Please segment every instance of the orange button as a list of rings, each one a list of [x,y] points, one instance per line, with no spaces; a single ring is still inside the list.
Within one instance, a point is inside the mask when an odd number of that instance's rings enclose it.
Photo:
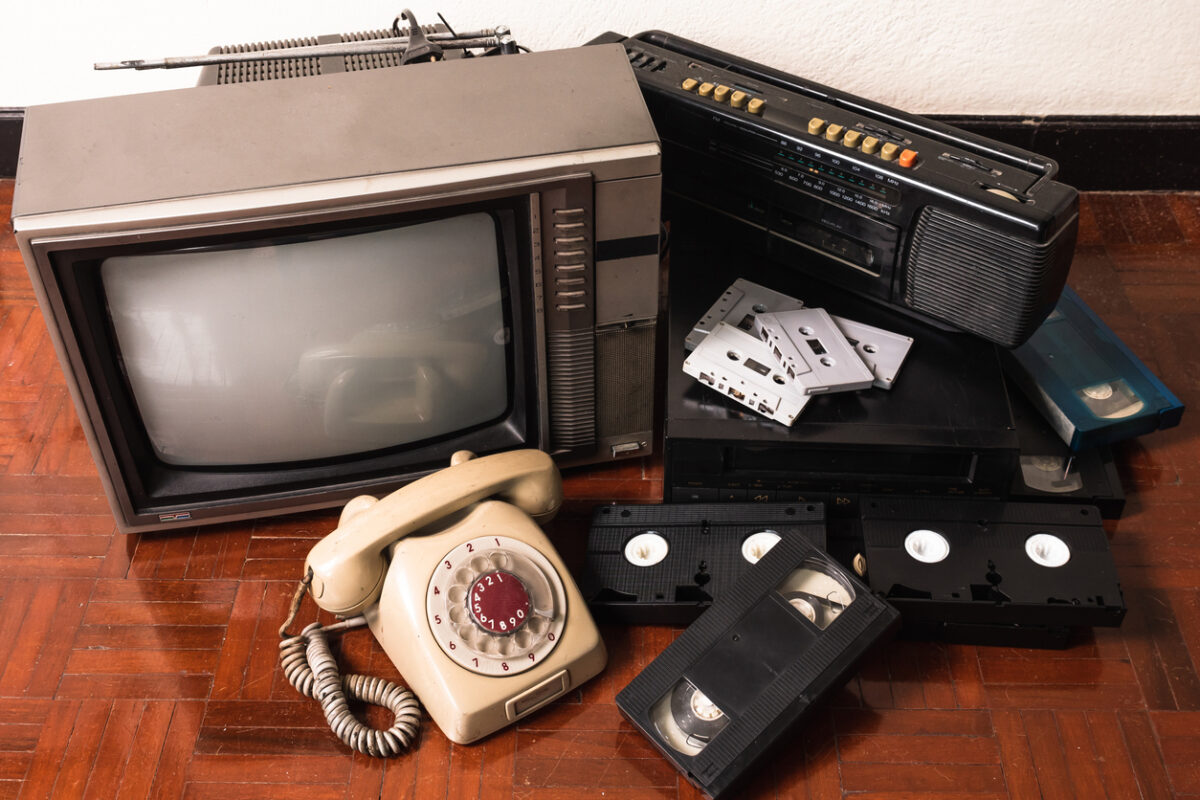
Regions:
[[[910,149],[906,149],[901,152],[898,160],[899,166],[906,168],[910,168],[915,164],[917,157],[917,152]]]

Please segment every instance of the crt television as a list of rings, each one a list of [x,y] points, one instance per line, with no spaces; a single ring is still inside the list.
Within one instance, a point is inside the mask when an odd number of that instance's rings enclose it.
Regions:
[[[451,452],[541,447],[565,466],[647,454],[652,442],[654,343],[659,304],[660,146],[624,50],[614,45],[440,62],[267,82],[212,86],[31,107],[26,114],[13,208],[13,227],[119,527],[127,532],[208,523],[335,505],[359,493],[380,493],[447,464]]]

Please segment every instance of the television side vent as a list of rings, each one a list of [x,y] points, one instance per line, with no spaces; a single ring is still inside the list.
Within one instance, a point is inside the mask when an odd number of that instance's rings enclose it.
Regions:
[[[338,72],[347,72],[386,67],[400,66],[402,51],[387,53],[371,53],[340,56],[308,57],[220,64],[204,66],[197,84],[209,85],[243,83],[267,80],[313,76]],[[240,44],[215,47],[208,52],[212,55],[242,53],[264,50],[285,49],[332,44],[342,44],[391,38],[394,34],[389,28],[351,33],[331,34],[278,41]],[[426,34],[449,32],[445,25],[421,25]]]

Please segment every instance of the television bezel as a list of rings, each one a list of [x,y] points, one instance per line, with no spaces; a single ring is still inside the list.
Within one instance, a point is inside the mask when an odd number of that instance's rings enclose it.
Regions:
[[[223,212],[219,200],[208,199],[209,214],[173,218],[166,214],[157,225],[148,213],[145,225],[103,226],[64,235],[33,236],[29,243],[42,285],[37,288],[52,311],[51,324],[71,372],[68,382],[78,407],[87,410],[82,422],[121,530],[127,532],[222,522],[329,507],[363,493],[381,494],[446,465],[452,452],[465,448],[482,454],[523,447],[548,448],[545,335],[541,304],[540,199],[543,192],[570,187],[593,192],[593,175],[585,172],[490,185],[481,189],[445,189],[426,196],[396,196],[368,201],[338,196],[320,200],[306,195],[299,204],[237,206],[236,200]],[[270,232],[290,233],[351,223],[350,228],[369,227],[382,219],[420,221],[450,217],[484,208],[509,214],[507,234],[499,243],[514,332],[510,413],[504,419],[459,435],[448,435],[417,449],[402,446],[298,468],[275,464],[256,478],[248,468],[193,468],[208,474],[231,473],[263,486],[259,490],[234,484],[213,488],[200,498],[155,495],[143,489],[147,466],[137,463],[136,445],[130,448],[130,429],[144,438],[142,422],[116,410],[110,398],[115,383],[120,391],[129,391],[123,377],[114,383],[114,364],[97,381],[95,354],[86,353],[86,329],[77,326],[81,296],[71,296],[61,277],[89,255],[145,248],[175,249],[172,245],[188,242],[267,238]],[[86,259],[98,272],[100,259]],[[287,186],[280,188],[280,199],[288,198]]]

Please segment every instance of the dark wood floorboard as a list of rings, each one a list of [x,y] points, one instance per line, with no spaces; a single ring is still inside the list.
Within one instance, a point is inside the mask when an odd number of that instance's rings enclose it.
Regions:
[[[13,182],[0,180],[0,654],[0,798],[255,798],[478,797],[528,800],[699,797],[618,713],[613,696],[678,633],[665,628],[605,628],[611,663],[603,675],[563,701],[476,746],[454,746],[427,724],[416,753],[385,763],[352,754],[328,732],[318,706],[294,693],[276,668],[276,634],[308,548],[335,524],[334,511],[161,535],[117,534],[9,226]],[[746,796],[811,798],[1200,797],[1200,411],[1193,409],[1180,427],[1117,448],[1130,499],[1126,516],[1108,527],[1130,611],[1122,629],[1087,633],[1069,650],[1053,652],[898,642],[876,655],[759,776]],[[1083,197],[1079,250],[1070,282],[1186,403],[1200,409],[1200,194],[1093,194]],[[651,459],[566,474],[569,512],[553,524],[552,535],[567,549],[577,546],[593,503],[658,500],[662,490],[662,463]],[[345,639],[342,659],[357,670],[396,676],[366,631]]]

